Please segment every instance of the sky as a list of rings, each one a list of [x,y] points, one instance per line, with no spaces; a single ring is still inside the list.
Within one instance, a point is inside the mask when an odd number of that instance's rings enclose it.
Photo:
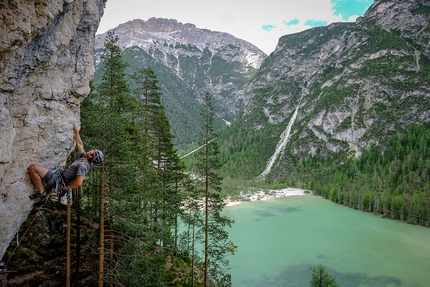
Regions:
[[[268,54],[275,50],[278,40],[281,36],[298,32],[318,26],[325,26],[335,22],[352,22],[359,16],[363,16],[374,0],[214,0],[127,0],[108,0],[97,34],[103,33],[118,26],[118,25],[134,19],[147,20],[151,17],[173,19],[183,23],[192,23],[198,28],[208,29],[214,31],[226,32],[236,37],[250,42]]]

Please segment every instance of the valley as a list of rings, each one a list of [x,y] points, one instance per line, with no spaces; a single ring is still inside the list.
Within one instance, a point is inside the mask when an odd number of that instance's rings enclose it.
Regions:
[[[200,28],[193,24],[166,18],[134,19],[100,35],[94,35],[103,12],[103,1],[70,1],[27,11],[41,21],[38,25],[11,26],[0,57],[2,66],[0,96],[3,140],[0,144],[2,237],[0,254],[12,259],[10,281],[19,286],[64,286],[63,278],[81,280],[81,284],[124,286],[203,286],[215,281],[218,286],[304,286],[309,284],[310,268],[321,264],[343,286],[361,287],[365,286],[424,287],[428,281],[430,206],[430,3],[426,0],[375,0],[363,16],[352,22],[338,22],[281,37],[274,51],[268,55],[252,44],[226,33]],[[71,200],[75,220],[66,224],[66,211],[55,195],[36,211],[28,195],[35,188],[27,173],[28,164],[36,162],[57,170],[76,156],[73,126],[77,126],[88,150],[99,148],[106,155],[102,164],[93,168]],[[71,230],[74,273],[65,272],[66,242]],[[27,240],[18,244],[18,239],[34,221],[35,227]],[[80,259],[86,266],[79,274]],[[19,246],[16,257],[11,249]],[[40,249],[36,238],[43,238]]]

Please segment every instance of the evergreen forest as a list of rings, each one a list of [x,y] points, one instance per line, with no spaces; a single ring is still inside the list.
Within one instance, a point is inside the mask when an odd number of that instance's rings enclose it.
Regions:
[[[430,155],[430,127],[426,124],[415,124],[410,126],[408,130],[401,134],[393,135],[382,149],[372,145],[357,158],[353,157],[334,155],[330,157],[324,157],[318,154],[311,156],[304,160],[298,161],[288,180],[289,184],[309,189],[316,194],[332,201],[361,211],[379,214],[386,218],[404,221],[408,223],[430,227],[430,184],[429,177]]]
[[[372,145],[363,151],[357,158],[347,153],[337,153],[321,154],[318,150],[314,156],[309,155],[306,159],[300,158],[287,151],[297,138],[293,135],[282,159],[287,169],[282,176],[275,171],[262,181],[258,176],[264,168],[264,159],[271,155],[250,152],[250,146],[256,142],[263,147],[265,135],[269,141],[273,139],[270,132],[263,135],[251,135],[240,132],[232,136],[229,131],[222,133],[221,158],[224,164],[221,168],[224,176],[223,187],[230,195],[237,195],[237,188],[244,190],[254,187],[263,189],[290,187],[303,188],[332,201],[362,211],[377,214],[387,218],[398,220],[417,225],[430,227],[430,176],[429,172],[430,160],[430,126],[426,124],[414,124],[402,133],[393,135],[387,142],[380,146]],[[248,156],[253,156],[254,165],[244,164],[249,161]],[[193,166],[192,160],[189,160],[189,166]]]
[[[264,158],[269,158],[271,153],[263,148],[259,149],[265,154],[258,153],[254,150],[250,151],[251,147],[260,146],[267,146],[267,142],[273,140],[273,128],[260,135],[246,133],[244,129],[238,129],[238,133],[232,134],[227,130],[220,133],[221,159],[223,163],[221,170],[224,176],[223,187],[224,194],[238,197],[238,189],[243,190],[258,188],[263,190],[290,187],[303,188],[332,201],[352,208],[417,225],[430,227],[430,125],[425,124],[413,124],[402,133],[391,136],[386,143],[377,146],[373,144],[356,157],[346,152],[322,154],[318,150],[314,156],[309,155],[305,158],[300,158],[287,150],[294,144],[297,136],[293,135],[287,147],[282,159],[286,168],[281,176],[275,170],[263,180],[258,178],[265,165]],[[188,166],[193,167],[195,159],[186,159]],[[249,161],[255,162],[250,166]]]
[[[102,56],[103,75],[98,86],[92,86],[90,95],[83,102],[81,108],[81,135],[86,149],[97,148],[103,151],[105,158],[101,166],[95,166],[84,183],[80,204],[83,213],[100,224],[99,284],[110,286],[211,286],[231,286],[231,278],[227,271],[228,263],[227,255],[234,254],[236,247],[228,238],[228,228],[234,222],[220,214],[225,204],[220,194],[219,149],[213,139],[216,135],[213,129],[214,114],[210,95],[206,95],[205,102],[202,109],[201,144],[207,147],[198,154],[199,169],[192,178],[187,172],[172,142],[173,137],[170,130],[170,124],[161,101],[162,92],[153,70],[148,67],[137,68],[131,76],[125,73],[128,65],[122,58],[122,52],[117,44],[118,36],[109,31]]]

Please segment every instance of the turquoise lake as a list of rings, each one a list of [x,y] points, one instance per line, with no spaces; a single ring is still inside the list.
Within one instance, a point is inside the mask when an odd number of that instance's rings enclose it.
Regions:
[[[238,247],[236,254],[230,257],[230,263],[233,287],[290,286],[308,286],[311,275],[309,267],[321,263],[331,275],[344,287],[430,287],[430,228],[421,227],[382,218],[342,206],[312,195],[288,197],[263,201],[248,202],[225,208],[225,214],[235,220],[233,228],[229,229],[230,238]]]

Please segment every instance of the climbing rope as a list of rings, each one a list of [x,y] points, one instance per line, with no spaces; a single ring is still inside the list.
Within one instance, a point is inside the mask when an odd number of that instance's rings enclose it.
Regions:
[[[199,147],[185,155],[180,157],[180,159],[182,159],[189,156],[190,155],[194,153],[199,150],[205,146],[207,145],[205,144],[203,144],[203,145]],[[216,139],[217,138],[214,138],[212,139],[207,143],[210,143]]]
[[[69,208],[71,200],[72,200],[71,195],[71,189],[69,189],[65,190],[66,185],[62,176],[62,169],[58,169],[54,174],[55,190],[56,193],[59,194],[59,200],[63,195],[67,194],[67,196],[68,208]],[[6,270],[6,268],[12,257],[27,233],[34,222],[40,211],[41,211],[42,207],[39,207],[38,211],[37,211],[29,225],[19,241],[18,240],[18,234],[19,230],[17,233],[17,244],[9,258],[6,263],[3,267],[3,270]],[[68,221],[68,228],[70,228],[70,225]],[[69,155],[68,161],[70,162],[70,157]],[[60,194],[59,190],[61,190]],[[70,212],[69,209],[68,212]]]
[[[36,213],[28,227],[21,238],[21,239],[17,244],[17,245],[12,252],[12,253],[4,266],[4,270],[6,270],[6,268],[10,260],[14,254],[16,250],[20,245],[20,244],[27,233],[34,222],[37,216],[41,210],[42,207],[40,207],[38,211]]]

